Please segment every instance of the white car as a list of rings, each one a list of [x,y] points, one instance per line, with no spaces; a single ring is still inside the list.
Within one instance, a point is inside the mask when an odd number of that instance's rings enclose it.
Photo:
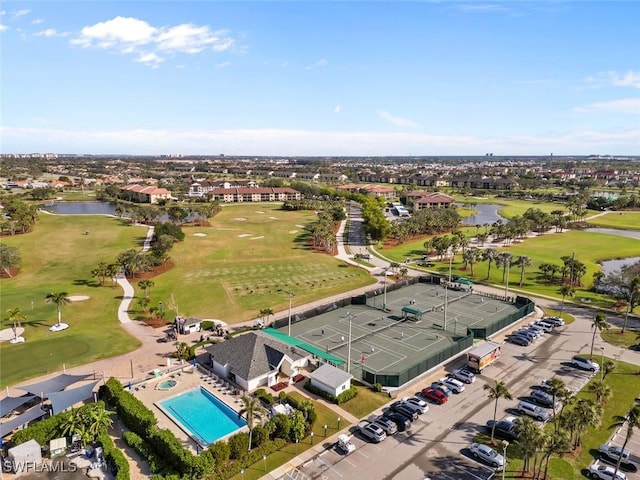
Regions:
[[[505,462],[504,457],[492,448],[486,445],[478,443],[471,443],[470,450],[472,454],[476,459],[480,459],[495,468],[500,468],[504,467]]]
[[[379,426],[373,423],[370,423],[360,428],[361,434],[369,440],[375,443],[379,443],[386,438],[386,434],[384,430]]]
[[[349,436],[344,434],[340,434],[338,438],[337,444],[336,445],[338,449],[342,451],[346,455],[348,455],[356,450],[355,445],[351,441]]]
[[[625,449],[623,452],[622,448],[618,446],[603,444],[598,449],[600,456],[602,460],[608,463],[612,463],[612,461],[615,465],[622,455],[621,464],[628,465],[634,465],[630,458],[630,451]]]
[[[456,379],[448,377],[446,377],[440,380],[446,386],[453,392],[457,394],[462,392],[466,389],[465,388],[464,384],[460,381]]]
[[[461,368],[453,371],[449,376],[454,378],[467,384],[473,384],[476,380],[475,374],[465,368]]]
[[[597,462],[590,465],[588,469],[588,476],[593,479],[606,480],[624,480],[628,480],[625,474],[621,472],[617,472],[616,476],[614,477],[615,468],[611,466],[604,465],[598,464]]]
[[[419,398],[414,396],[415,397],[403,397],[401,400],[402,402],[407,403],[415,407],[422,409],[422,413],[424,413],[428,411],[429,407],[428,403],[423,400]]]
[[[522,414],[530,416],[540,421],[545,421],[549,420],[549,413],[544,409],[534,404],[525,401],[521,401],[518,405],[518,411]]]
[[[597,363],[587,358],[582,357],[577,355],[572,358],[571,362],[574,367],[581,369],[590,371],[594,373],[600,371],[600,365]]]

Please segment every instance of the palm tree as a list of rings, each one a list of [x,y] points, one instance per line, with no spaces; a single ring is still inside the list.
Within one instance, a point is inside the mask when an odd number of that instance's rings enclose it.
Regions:
[[[483,251],[482,255],[482,259],[488,263],[487,277],[485,278],[489,279],[492,262],[496,261],[497,255],[498,257],[498,252],[496,249],[492,248],[488,248]]]
[[[635,300],[636,296],[640,296],[640,274],[639,276],[634,277],[629,286],[629,290],[628,307],[625,316],[623,325],[621,332],[623,335],[627,327],[628,317],[634,308],[635,304],[636,304]]]
[[[602,375],[602,380],[606,379],[607,375],[611,373],[615,370],[616,366],[616,365],[613,361],[609,359],[605,359],[602,366],[601,365]]]
[[[560,289],[560,293],[562,297],[562,302],[561,306],[560,315],[561,317],[564,309],[565,299],[568,296],[573,296],[574,294],[574,288],[568,285],[563,285]]]
[[[155,286],[155,283],[151,280],[147,279],[143,279],[138,282],[138,286],[144,291],[145,297],[149,298],[151,289]]]
[[[254,424],[255,420],[263,417],[267,413],[260,404],[259,400],[255,397],[251,397],[244,394],[241,399],[243,406],[238,413],[238,418],[245,417],[249,431],[249,450],[251,449],[252,437],[252,432],[254,428]]]
[[[91,410],[88,416],[88,432],[94,440],[99,434],[107,431],[109,427],[113,424],[113,420],[111,417],[115,412],[107,410],[102,402],[98,402],[96,407]]]
[[[545,443],[543,459],[545,459],[545,466],[543,478],[547,478],[548,465],[551,455],[561,453],[569,449],[571,445],[569,436],[567,432],[563,430],[561,430],[549,434]]]
[[[634,432],[634,429],[640,428],[640,405],[636,404],[628,412],[626,416],[615,416],[613,421],[615,421],[612,427],[623,427],[626,423],[627,431],[624,442],[621,449],[624,451]],[[622,458],[622,454],[618,459],[613,477],[615,479],[620,467]]]
[[[523,475],[530,470],[530,456],[536,451],[536,447],[539,442],[539,438],[542,433],[542,430],[531,417],[521,417],[514,427],[514,431],[517,435],[516,443],[519,445],[523,456]]]
[[[494,438],[497,413],[498,401],[500,398],[504,398],[510,400],[513,398],[511,394],[508,390],[504,382],[496,381],[494,387],[488,384],[483,385],[483,389],[488,391],[488,398],[495,400],[493,420],[491,435],[491,441],[493,442]]]
[[[57,308],[57,314],[58,320],[57,324],[60,325],[61,321],[61,307],[66,305],[71,301],[67,297],[67,292],[51,292],[46,297],[46,302],[55,304]]]
[[[533,265],[532,264],[532,260],[527,256],[519,256],[516,261],[515,264],[519,266],[520,268],[520,279],[519,286],[523,285],[524,276],[526,267]]]
[[[6,310],[7,316],[4,320],[13,324],[25,321],[28,318],[20,311],[22,310],[18,307],[15,308]]]
[[[556,399],[559,398],[563,394],[566,389],[565,383],[559,377],[553,377],[547,381],[549,394],[551,394],[554,407],[555,409]],[[557,430],[557,416],[555,410],[553,419],[554,421],[554,430],[558,431]]]
[[[576,449],[581,443],[581,435],[587,427],[599,427],[601,422],[603,413],[603,407],[597,403],[592,399],[583,399],[578,400],[575,407],[572,412],[575,415],[573,420],[574,424],[574,430],[576,434],[574,446]]]
[[[602,405],[607,399],[611,397],[612,393],[611,389],[605,382],[600,380],[596,380],[589,384],[588,388],[588,392],[594,394],[596,398],[596,402]]]
[[[591,347],[589,360],[593,360],[593,352],[596,333],[609,328],[609,324],[607,323],[605,314],[599,311],[592,322],[591,327],[593,331]]]

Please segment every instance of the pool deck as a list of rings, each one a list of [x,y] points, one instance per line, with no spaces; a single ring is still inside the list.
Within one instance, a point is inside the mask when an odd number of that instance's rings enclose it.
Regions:
[[[158,420],[157,427],[168,429],[174,433],[178,439],[182,441],[184,446],[196,453],[198,448],[196,441],[162,411],[156,403],[175,396],[192,389],[202,387],[236,412],[242,407],[241,395],[233,395],[210,378],[205,376],[199,371],[195,371],[189,367],[182,372],[177,372],[146,382],[137,389],[131,392],[147,406],[151,409]],[[157,384],[172,378],[178,382],[175,388],[167,390],[156,389]]]

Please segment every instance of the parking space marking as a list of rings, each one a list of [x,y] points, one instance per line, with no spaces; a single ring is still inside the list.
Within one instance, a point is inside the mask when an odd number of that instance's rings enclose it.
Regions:
[[[340,472],[335,469],[336,468],[330,467],[332,468],[328,469],[340,477],[343,478],[343,476]]]
[[[364,452],[363,454],[361,450],[357,450],[358,453],[367,459],[371,458],[370,457],[364,454]]]
[[[347,459],[345,457],[344,461],[353,467],[356,468],[356,465]]]

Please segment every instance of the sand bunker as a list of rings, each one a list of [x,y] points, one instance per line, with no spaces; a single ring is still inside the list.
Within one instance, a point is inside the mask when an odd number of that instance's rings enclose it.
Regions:
[[[234,220],[237,221],[247,221],[247,218],[241,217],[235,217]]]
[[[254,213],[259,214],[263,214],[266,212],[262,211],[257,211]]]
[[[88,300],[91,297],[84,295],[76,295],[74,296],[68,296],[67,299],[72,302]]]
[[[298,230],[290,230],[289,232],[290,234],[294,234],[298,232]]]
[[[259,237],[254,237],[249,240],[255,240],[264,238],[264,236],[257,236]]]
[[[251,236],[253,234],[242,234],[238,235],[238,238],[242,238]]]
[[[276,220],[277,220],[277,217],[270,216],[269,219]]]
[[[303,225],[294,225],[297,227],[303,229],[301,228],[305,228],[305,226]]]
[[[0,342],[4,341],[8,341],[12,339],[17,336],[21,336],[24,332],[26,330],[22,327],[17,327],[15,333],[12,328],[7,328],[0,331]]]
[[[205,233],[194,233],[193,236],[200,237],[205,237],[208,235]]]

